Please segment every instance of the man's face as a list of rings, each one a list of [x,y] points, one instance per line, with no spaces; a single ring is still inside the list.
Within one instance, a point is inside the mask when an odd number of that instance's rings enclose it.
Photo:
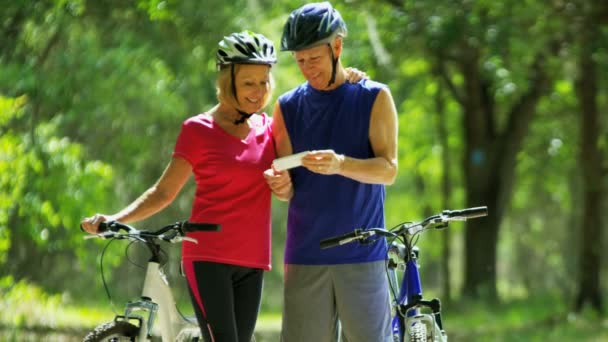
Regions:
[[[306,79],[313,88],[321,90],[326,88],[331,77],[332,69],[332,62],[330,46],[327,44],[323,44],[318,46],[294,52],[295,59],[302,73]]]

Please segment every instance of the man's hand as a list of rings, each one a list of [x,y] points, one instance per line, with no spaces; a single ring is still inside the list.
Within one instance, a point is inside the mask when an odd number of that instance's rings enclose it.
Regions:
[[[345,156],[340,154],[334,153],[336,152],[330,149],[328,150],[322,150],[312,151],[302,158],[302,165],[312,172],[325,175],[340,174],[344,168]]]

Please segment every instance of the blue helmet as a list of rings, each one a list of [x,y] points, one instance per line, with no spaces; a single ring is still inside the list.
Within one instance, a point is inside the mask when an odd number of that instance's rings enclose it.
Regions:
[[[329,2],[320,2],[316,3],[309,3],[295,10],[291,13],[284,26],[281,42],[281,51],[295,51],[304,49],[325,43],[329,43],[336,35],[346,36],[347,32],[346,25],[339,12],[333,8]]]

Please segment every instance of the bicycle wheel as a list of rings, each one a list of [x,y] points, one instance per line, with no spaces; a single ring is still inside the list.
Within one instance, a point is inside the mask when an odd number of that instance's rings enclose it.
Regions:
[[[409,341],[412,342],[427,342],[427,328],[425,324],[421,322],[414,322],[409,330]]]
[[[100,325],[84,337],[83,342],[103,342],[101,341],[112,342],[135,341],[139,331],[139,328],[132,324],[125,321],[112,321]]]

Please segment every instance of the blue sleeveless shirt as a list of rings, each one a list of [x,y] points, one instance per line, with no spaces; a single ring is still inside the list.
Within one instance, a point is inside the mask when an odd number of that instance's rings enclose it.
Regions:
[[[363,245],[356,242],[322,250],[319,245],[321,240],[350,232],[357,228],[384,227],[384,209],[385,189],[383,185],[366,184],[338,175],[321,175],[313,173],[302,167],[298,167],[290,170],[294,191],[294,195],[289,203],[288,223],[284,263],[308,265],[356,263],[386,259],[386,243],[383,238],[372,244]],[[363,80],[355,84],[346,82],[332,91],[320,91],[312,88],[307,82],[279,97],[279,103],[294,153],[311,150],[333,149],[336,153],[359,159],[365,159],[374,157],[369,137],[370,116],[373,104],[383,84],[367,80]]]

